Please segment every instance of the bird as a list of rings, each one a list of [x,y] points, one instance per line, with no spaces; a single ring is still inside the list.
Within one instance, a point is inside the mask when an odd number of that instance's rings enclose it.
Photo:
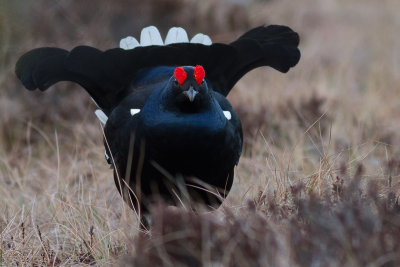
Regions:
[[[186,31],[179,27],[171,27],[164,41],[156,26],[145,27],[141,32],[140,43],[132,36],[121,39],[119,47],[102,51],[90,46],[77,46],[70,51],[53,47],[36,48],[23,54],[16,63],[15,74],[28,90],[38,89],[44,91],[59,81],[70,81],[78,84],[87,92],[98,107],[95,113],[104,126],[105,158],[113,170],[115,184],[126,203],[140,214],[140,223],[148,228],[149,222],[146,216],[152,203],[160,199],[173,205],[201,205],[212,208],[218,208],[227,196],[233,184],[235,167],[238,163],[242,152],[243,140],[241,121],[226,97],[237,82],[248,72],[258,67],[267,66],[284,73],[297,64],[300,58],[299,35],[290,28],[282,25],[258,26],[246,32],[230,44],[212,43],[210,36],[199,33],[189,41]]]

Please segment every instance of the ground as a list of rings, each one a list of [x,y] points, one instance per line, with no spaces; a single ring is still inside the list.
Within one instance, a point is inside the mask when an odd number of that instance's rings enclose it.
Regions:
[[[400,235],[399,202],[400,186],[400,108],[398,97],[400,93],[400,2],[395,0],[379,1],[368,0],[226,1],[113,1],[80,2],[68,0],[20,2],[6,0],[0,3],[0,173],[0,265],[10,266],[45,265],[50,266],[131,264],[137,266],[156,265],[275,266],[353,266],[357,265],[392,266],[400,263],[398,239]],[[141,28],[152,24],[159,26],[164,37],[168,28],[177,25],[185,27],[191,36],[200,31],[210,35],[214,41],[229,42],[251,27],[272,24],[288,25],[300,34],[300,48],[302,56],[298,65],[285,75],[265,66],[248,74],[236,85],[229,98],[242,120],[245,137],[245,145],[230,195],[219,210],[198,215],[182,210],[154,207],[154,228],[151,235],[145,233],[139,234],[136,215],[124,204],[115,188],[111,170],[105,162],[101,126],[93,112],[95,108],[84,91],[69,83],[60,83],[45,93],[26,91],[14,76],[14,63],[22,53],[35,47],[54,46],[70,49],[82,43],[104,49],[116,47],[120,38],[130,35],[138,36]]]

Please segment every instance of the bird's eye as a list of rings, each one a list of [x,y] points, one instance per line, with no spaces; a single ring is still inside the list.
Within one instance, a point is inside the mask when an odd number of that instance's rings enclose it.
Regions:
[[[173,82],[174,84],[174,86],[178,86],[179,84],[177,80],[175,78]]]

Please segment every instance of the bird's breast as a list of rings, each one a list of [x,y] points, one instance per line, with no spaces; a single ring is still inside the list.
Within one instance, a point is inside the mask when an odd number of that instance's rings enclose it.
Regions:
[[[228,122],[221,108],[217,106],[198,113],[179,113],[167,112],[159,108],[141,113],[140,135],[145,141],[150,156],[159,160],[164,161],[166,156],[174,159],[174,162],[186,162],[184,166],[189,166],[194,162],[198,162],[207,159],[207,161],[214,161],[218,158],[224,157],[223,154],[232,153],[224,150],[234,137],[232,132],[228,131]]]
[[[182,142],[186,141],[189,142],[194,142],[200,139],[217,137],[221,133],[224,131],[227,121],[222,112],[218,112],[218,110],[210,110],[202,113],[178,114],[167,112],[157,112],[144,114],[143,112],[141,115],[142,129],[147,139],[151,139],[153,141],[162,140],[167,141],[171,139],[174,140],[178,139]]]
[[[180,173],[186,175],[192,175],[200,177],[209,177],[209,169],[216,173],[220,172],[224,173],[234,166],[235,162],[236,148],[232,147],[234,137],[233,133],[227,130],[226,122],[222,121],[217,117],[211,117],[199,114],[196,115],[192,114],[175,117],[171,116],[162,117],[143,122],[143,136],[146,146],[146,157],[160,165],[171,173]],[[227,118],[223,117],[224,121]]]

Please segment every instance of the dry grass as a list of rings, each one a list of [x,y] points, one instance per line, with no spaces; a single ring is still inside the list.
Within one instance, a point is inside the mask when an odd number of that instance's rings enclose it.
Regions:
[[[211,1],[171,0],[133,1],[97,1],[95,13],[92,4],[66,0],[52,2],[41,0],[24,4],[14,1],[0,2],[0,139],[0,265],[8,266],[116,265],[121,263],[142,266],[152,263],[167,265],[264,266],[353,266],[357,265],[392,266],[400,263],[398,242],[400,225],[398,211],[400,156],[400,108],[397,97],[400,93],[400,4],[397,0],[377,1],[304,0],[294,1],[255,1],[244,5]],[[289,25],[300,33],[302,57],[299,64],[286,75],[266,68],[253,71],[239,82],[229,98],[243,120],[246,143],[231,193],[220,211],[198,215],[183,211],[154,207],[154,229],[151,235],[139,235],[136,217],[122,202],[114,185],[111,171],[104,160],[101,128],[93,113],[94,108],[86,94],[75,85],[61,83],[45,93],[25,91],[13,75],[15,60],[25,51],[40,46],[57,46],[69,49],[80,44],[88,44],[104,49],[116,46],[120,38],[128,34],[137,36],[141,27],[151,24],[160,25],[164,32],[171,26],[179,24],[191,29],[190,34],[200,31],[212,34],[213,40],[228,41],[252,26],[271,23]]]

